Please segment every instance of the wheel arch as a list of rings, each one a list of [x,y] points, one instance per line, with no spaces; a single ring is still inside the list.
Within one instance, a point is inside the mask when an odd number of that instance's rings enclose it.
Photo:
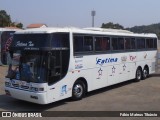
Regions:
[[[138,66],[137,69],[141,69],[142,72],[143,70],[141,66]]]
[[[77,79],[74,83],[75,85],[75,82],[80,81],[82,81],[85,85],[86,89],[85,87],[86,92],[88,92],[88,85],[87,80],[83,77],[81,77]]]
[[[147,64],[144,66],[144,70],[146,68],[148,71],[148,75],[149,73],[149,66]]]

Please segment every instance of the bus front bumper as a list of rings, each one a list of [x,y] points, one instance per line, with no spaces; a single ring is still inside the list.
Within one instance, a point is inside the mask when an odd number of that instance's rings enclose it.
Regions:
[[[47,98],[47,92],[43,92],[41,93],[26,91],[22,90],[9,87],[5,87],[5,89],[6,95],[10,96],[14,98],[26,101],[35,103],[40,104],[47,104],[48,103]]]

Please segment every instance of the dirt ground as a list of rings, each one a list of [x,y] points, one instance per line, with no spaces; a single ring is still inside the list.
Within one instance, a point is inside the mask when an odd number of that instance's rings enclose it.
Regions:
[[[7,73],[8,66],[0,66],[0,84],[1,82],[5,77],[5,76]]]
[[[5,76],[7,73],[8,66],[0,66],[0,94],[4,94],[4,80]]]

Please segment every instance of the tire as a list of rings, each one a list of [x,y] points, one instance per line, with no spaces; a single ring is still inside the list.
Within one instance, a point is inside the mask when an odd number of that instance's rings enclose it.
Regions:
[[[142,72],[141,68],[137,68],[136,72],[136,76],[135,81],[138,82],[141,80],[142,80],[143,75]]]
[[[85,94],[86,90],[84,89],[86,88],[84,83],[81,81],[79,80],[75,82],[72,89],[72,99],[75,100],[79,100],[83,98]]]
[[[143,74],[142,78],[143,80],[147,78],[149,74],[149,72],[146,66],[143,70]]]

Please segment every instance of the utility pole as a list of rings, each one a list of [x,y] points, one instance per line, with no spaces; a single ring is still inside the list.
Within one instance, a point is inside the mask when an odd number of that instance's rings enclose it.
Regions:
[[[91,11],[92,21],[92,27],[94,27],[94,16],[96,15],[96,11],[94,10]]]

